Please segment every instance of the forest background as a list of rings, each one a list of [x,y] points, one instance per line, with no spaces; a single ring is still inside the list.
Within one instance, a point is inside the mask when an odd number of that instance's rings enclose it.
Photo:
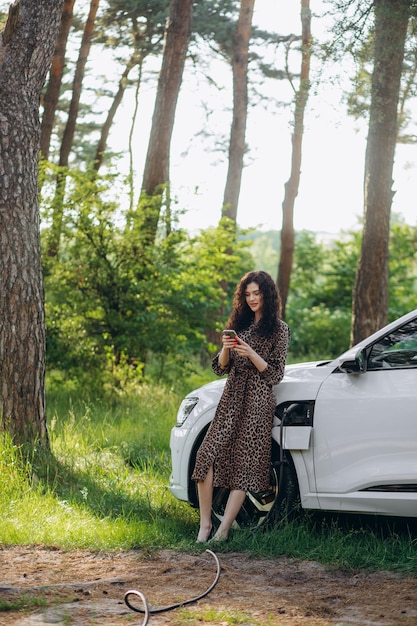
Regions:
[[[318,2],[292,2],[290,15],[283,4],[258,0],[259,13],[253,0],[215,2],[110,0],[65,0],[53,63],[42,94],[39,197],[47,343],[46,362],[50,389],[63,384],[92,391],[132,388],[150,378],[170,385],[208,365],[230,307],[234,286],[244,271],[262,267],[279,280],[283,241],[294,253],[285,288],[285,318],[293,331],[289,361],[334,357],[351,343],[354,296],[365,292],[356,281],[363,247],[363,223],[366,135],[372,102],[372,80],[376,73],[374,9],[405,11],[407,30],[398,103],[398,144],[410,154],[415,150],[416,70],[415,3],[401,0],[392,3]],[[390,320],[417,306],[417,228],[410,199],[398,182],[385,257],[389,282],[389,304],[373,303]],[[292,197],[293,225],[297,225],[298,195],[316,223],[323,210],[330,220],[347,212],[346,197],[352,205],[351,228],[324,235],[311,228],[292,231],[293,242],[283,239],[280,214],[291,179],[297,133],[301,175]],[[335,138],[345,125],[360,137],[362,148],[355,142],[327,149],[326,137]],[[301,143],[318,122],[321,130],[301,168]],[[174,78],[176,82],[169,115],[159,116]],[[385,276],[370,269],[377,291],[384,292]],[[250,174],[258,160],[267,177]],[[383,223],[387,213],[375,207],[377,222]],[[9,3],[0,2],[5,24]],[[170,41],[168,13],[176,29]],[[267,138],[269,144],[266,168],[263,147]],[[344,184],[334,185],[336,170]],[[214,173],[205,179],[200,173],[209,169]],[[241,223],[239,213],[250,202]],[[343,115],[343,126],[334,120]],[[253,140],[262,132],[262,143]],[[170,51],[170,67],[165,66]]]
[[[251,19],[268,0],[18,0],[0,3],[0,206],[0,470],[0,546],[46,546],[100,550],[144,548],[147,558],[157,547],[195,551],[196,511],[166,494],[171,462],[168,438],[182,397],[213,376],[209,365],[230,307],[235,284],[245,271],[263,266],[276,278],[285,302],[284,316],[293,330],[289,361],[333,357],[345,349],[354,338],[417,306],[416,226],[393,156],[414,151],[417,65],[414,0],[335,0],[311,4],[309,0],[273,3],[262,26]],[[233,539],[232,549],[270,557],[281,555],[351,567],[416,571],[415,538],[406,528],[404,533],[341,529],[306,518],[300,525],[290,523],[264,534],[243,533]],[[355,188],[354,226],[326,237],[297,221],[307,179],[309,211],[318,222],[319,209],[333,195],[332,216],[345,211],[342,200]],[[327,150],[325,139],[338,135],[332,124],[311,143],[311,128],[328,122],[326,101],[354,116],[342,124],[363,133],[360,145],[342,167],[343,148]],[[264,180],[259,173],[245,188],[247,176],[266,153],[253,141],[261,132],[261,112],[273,145],[266,158],[273,168]],[[286,14],[297,5],[300,27],[273,23],[277,6]],[[185,228],[187,218],[200,215],[200,201],[208,199],[209,220]],[[16,603],[4,602],[0,611],[18,611],[32,601],[23,597]],[[251,189],[255,194],[248,223],[241,212]],[[210,162],[215,173],[205,188],[200,175]],[[83,578],[83,554],[76,564],[75,579]],[[309,141],[314,158],[301,160]],[[20,552],[11,550],[23,568],[27,560]],[[331,189],[339,168],[344,182]],[[277,220],[264,231],[265,216]],[[216,196],[208,198],[215,179]]]

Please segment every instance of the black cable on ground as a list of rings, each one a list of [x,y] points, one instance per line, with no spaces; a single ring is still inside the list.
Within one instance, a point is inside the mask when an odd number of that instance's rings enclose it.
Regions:
[[[149,623],[150,612],[148,604],[146,598],[140,591],[134,590],[129,590],[125,595],[124,599],[127,606],[132,610],[138,612],[144,613],[144,619],[141,626],[145,626]],[[144,608],[140,610],[130,605],[127,599],[127,594],[132,595],[139,597],[142,602]]]
[[[151,614],[156,614],[170,611],[196,602],[207,596],[215,587],[220,577],[221,568],[219,560],[216,554],[208,549],[205,551],[212,555],[216,563],[217,570],[215,578],[213,582],[205,592],[193,598],[177,603],[163,607],[153,609],[149,609],[147,601],[145,597],[140,591],[132,590],[127,591],[124,596],[125,604],[133,611],[145,614],[142,626],[147,626]],[[143,604],[143,608],[139,608],[132,605],[130,601],[130,596],[134,596],[139,597]]]

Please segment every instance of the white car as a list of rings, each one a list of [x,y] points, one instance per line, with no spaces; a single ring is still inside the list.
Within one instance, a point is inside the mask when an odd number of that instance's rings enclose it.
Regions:
[[[304,509],[374,514],[405,517],[417,517],[417,309],[393,322],[331,361],[305,363],[287,366],[283,380],[275,387],[276,409],[272,433],[271,489],[261,493],[249,492],[237,520],[238,525],[257,526],[286,515],[296,502]],[[169,488],[175,497],[198,507],[196,487],[191,478],[197,450],[213,417],[225,382],[224,377],[186,395],[178,411],[176,424],[171,433],[172,471]],[[226,489],[216,489],[213,505],[213,518],[221,519],[227,494]]]

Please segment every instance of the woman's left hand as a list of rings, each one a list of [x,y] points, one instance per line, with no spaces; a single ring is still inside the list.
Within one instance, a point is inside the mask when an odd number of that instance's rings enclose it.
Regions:
[[[257,354],[256,353],[248,344],[238,337],[237,338],[237,345],[234,346],[234,351],[240,356],[250,358]]]
[[[237,345],[234,346],[234,351],[240,356],[250,359],[257,369],[261,372],[265,370],[267,366],[267,362],[254,351],[248,344],[238,337],[237,338]]]

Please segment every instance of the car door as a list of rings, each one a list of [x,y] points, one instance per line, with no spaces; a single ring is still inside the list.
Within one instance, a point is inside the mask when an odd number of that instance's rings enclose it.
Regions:
[[[321,508],[335,510],[377,512],[385,514],[408,515],[417,516],[417,317],[383,336],[363,349],[361,355],[364,364],[360,373],[346,373],[337,369],[325,380],[320,389],[315,404],[313,435],[314,463],[316,487]]]

